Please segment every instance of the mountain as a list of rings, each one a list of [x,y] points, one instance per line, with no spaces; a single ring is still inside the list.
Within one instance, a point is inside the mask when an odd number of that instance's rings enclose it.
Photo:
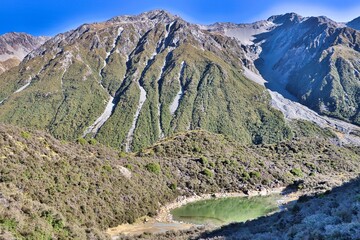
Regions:
[[[268,189],[290,185],[297,181],[298,188],[307,191],[324,191],[356,177],[360,172],[359,148],[341,147],[328,142],[329,132],[313,126],[314,131],[309,133],[310,126],[296,130],[297,139],[276,144],[245,146],[223,136],[200,130],[179,133],[170,138],[165,138],[137,154],[128,154],[99,144],[92,140],[76,143],[60,141],[45,132],[28,130],[6,125],[0,124],[0,229],[0,239],[110,239],[104,233],[106,229],[127,222],[131,223],[141,216],[154,216],[159,208],[173,201],[179,196],[190,196],[207,193],[226,192],[243,192]]]
[[[346,24],[347,26],[357,30],[360,30],[360,17],[358,17],[351,21]]]
[[[276,142],[289,137],[290,132],[280,112],[270,107],[270,96],[263,87],[245,78],[242,72],[242,59],[246,58],[244,50],[235,39],[204,30],[164,11],[152,11],[135,16],[120,16],[105,22],[83,25],[76,29],[56,36],[28,55],[20,65],[3,74],[0,80],[1,92],[0,121],[20,125],[46,129],[58,138],[72,140],[82,137],[96,139],[104,144],[123,149],[127,151],[140,149],[176,132],[200,128],[230,136],[243,143],[259,143]]]
[[[18,65],[28,53],[34,50],[44,43],[44,42],[50,38],[46,37],[37,37],[24,33],[16,33],[8,33],[0,36],[0,74],[9,69]]]
[[[360,56],[360,32],[343,24],[335,22],[326,17],[302,17],[294,13],[289,13],[283,15],[273,16],[266,20],[250,24],[236,24],[220,23],[208,26],[206,29],[236,38],[246,50],[248,68],[256,73],[260,73],[268,83],[266,84],[269,89],[279,92],[285,97],[299,102],[322,114],[348,121],[360,125],[359,105],[360,99],[360,66],[358,60]],[[355,20],[349,26],[355,24]]]

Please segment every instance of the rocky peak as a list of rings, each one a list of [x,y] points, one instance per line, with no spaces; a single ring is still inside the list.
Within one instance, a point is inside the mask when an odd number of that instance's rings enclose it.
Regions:
[[[21,60],[26,54],[38,47],[42,44],[47,40],[50,38],[46,37],[36,37],[25,33],[21,33],[11,32],[0,36],[0,56],[4,55],[8,55],[7,57],[3,56],[5,58],[11,58],[11,55],[15,54],[17,58]],[[5,60],[7,59],[3,59],[1,60]]]
[[[19,64],[27,54],[40,46],[50,38],[46,37],[36,37],[25,33],[21,33],[11,32],[0,36],[0,73],[1,73]]]
[[[168,23],[172,22],[177,19],[180,19],[180,17],[173,15],[168,12],[164,10],[153,10],[151,11],[145,12],[138,15],[128,15],[118,16],[111,19],[108,22],[116,24],[117,23],[125,23],[130,22],[128,23],[135,22],[153,22],[157,23],[161,22],[165,24]]]
[[[288,24],[299,23],[303,18],[303,17],[295,13],[285,13],[287,14],[271,16],[268,20],[270,22],[272,22],[276,24]]]

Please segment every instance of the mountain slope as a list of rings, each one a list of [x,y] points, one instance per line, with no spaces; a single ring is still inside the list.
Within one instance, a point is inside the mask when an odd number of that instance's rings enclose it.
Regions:
[[[301,183],[300,187],[311,191],[326,190],[358,175],[360,170],[359,150],[332,145],[326,139],[330,133],[315,127],[313,133],[309,134],[309,127],[299,129],[296,133],[298,139],[276,144],[256,146],[244,146],[222,136],[203,131],[192,131],[178,134],[173,137],[164,139],[153,146],[137,154],[127,154],[107,148],[92,141],[79,144],[56,140],[48,134],[38,131],[30,131],[0,124],[0,221],[0,236],[6,239],[37,239],[44,238],[75,239],[107,239],[101,231],[122,223],[131,222],[144,215],[154,216],[161,205],[171,202],[178,196],[188,196],[196,194],[223,192],[236,192],[269,189],[282,186],[287,186],[296,182]]]
[[[44,42],[50,38],[44,37],[37,37],[24,33],[8,33],[0,36],[0,74],[9,69],[18,65],[26,55],[30,52],[34,50],[44,43]]]
[[[175,132],[199,128],[228,135],[244,143],[274,142],[288,137],[290,132],[280,113],[269,106],[270,97],[264,88],[243,77],[240,58],[244,56],[243,50],[236,40],[217,34],[212,34],[163,11],[153,11],[136,16],[128,16],[118,17],[102,23],[86,24],[73,31],[56,36],[26,58],[18,68],[14,68],[0,79],[1,91],[0,98],[4,100],[0,108],[0,121],[44,129],[48,129],[54,136],[65,139],[75,139],[82,136],[94,137],[103,143],[115,147],[120,147],[127,151],[136,150],[149,145],[164,136],[169,136]]]
[[[294,13],[270,17],[268,20],[250,24],[220,24],[209,26],[209,30],[237,38],[244,46],[246,50],[248,68],[256,67],[253,71],[259,71],[264,78],[268,81],[267,86],[271,90],[279,92],[289,99],[298,101],[323,114],[352,122],[360,125],[359,114],[360,88],[359,76],[360,67],[357,60],[360,56],[359,50],[360,42],[360,32],[325,17],[314,17],[304,18]]]
[[[351,21],[346,24],[347,26],[357,30],[360,30],[360,17],[358,17]]]

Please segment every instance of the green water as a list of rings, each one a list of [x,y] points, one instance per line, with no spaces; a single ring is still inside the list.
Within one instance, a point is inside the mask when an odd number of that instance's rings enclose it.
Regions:
[[[272,195],[270,196],[244,197],[233,197],[213,199],[194,202],[175,209],[171,211],[174,220],[188,223],[199,224],[207,224],[219,226],[235,222],[242,222],[260,217],[279,210],[277,202],[281,196],[279,195]]]

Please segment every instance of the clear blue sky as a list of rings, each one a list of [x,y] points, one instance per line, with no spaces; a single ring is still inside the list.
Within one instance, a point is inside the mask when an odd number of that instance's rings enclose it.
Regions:
[[[0,17],[0,34],[13,31],[22,32],[26,32],[36,35],[46,35],[51,36],[75,28],[83,23],[89,23],[97,21],[103,21],[115,16],[126,14],[137,14],[141,12],[156,9],[164,9],[181,16],[186,20],[196,23],[208,23],[229,21],[239,23],[244,23],[264,19],[272,15],[290,12],[296,12],[304,16],[325,15],[335,20],[344,22],[360,16],[360,1],[356,0],[299,0],[295,1],[289,0],[253,0],[249,1],[241,0],[1,0]]]

